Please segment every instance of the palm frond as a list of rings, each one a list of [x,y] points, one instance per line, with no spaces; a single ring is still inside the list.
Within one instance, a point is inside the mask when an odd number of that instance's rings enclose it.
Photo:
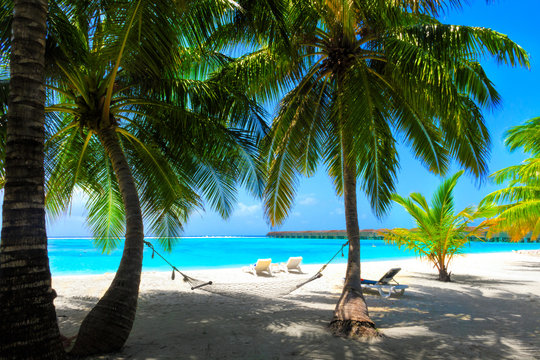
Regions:
[[[93,186],[84,187],[89,197],[86,206],[88,213],[87,222],[93,235],[95,245],[104,252],[110,252],[118,246],[125,232],[125,213],[121,194],[111,165],[109,159],[105,156],[101,156],[96,159],[96,163],[101,167],[100,171],[94,173]],[[95,183],[100,185],[96,188]]]
[[[525,124],[511,128],[506,134],[506,138],[505,142],[512,152],[513,151],[518,148],[522,148],[524,152],[531,153],[535,158],[540,156],[540,135],[540,117],[536,117],[525,122]]]
[[[352,161],[357,164],[358,169],[357,173],[362,179],[362,186],[370,199],[372,210],[379,216],[383,215],[389,207],[391,195],[394,191],[398,166],[397,151],[395,145],[395,140],[388,122],[391,114],[385,95],[385,84],[381,83],[376,77],[372,77],[370,72],[364,71],[350,72],[343,82],[342,95],[342,109],[337,108],[333,111],[341,112],[340,116],[343,122],[343,136],[350,137],[354,133],[352,150],[352,154],[344,154],[348,159],[353,154]]]

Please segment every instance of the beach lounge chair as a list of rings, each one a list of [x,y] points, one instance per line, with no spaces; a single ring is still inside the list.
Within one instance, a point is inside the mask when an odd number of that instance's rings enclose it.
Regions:
[[[381,296],[385,298],[390,297],[394,293],[399,295],[403,294],[408,285],[402,285],[397,282],[394,277],[402,268],[392,268],[379,279],[379,281],[361,279],[361,283],[365,288],[378,290]]]
[[[271,267],[272,263],[270,262],[273,261],[269,258],[270,259],[258,259],[256,263],[252,264],[248,267],[244,267],[243,270],[247,272],[255,273],[257,275],[262,275],[266,273],[271,276],[273,276],[272,274]]]
[[[283,272],[284,271],[291,272],[291,271],[295,272],[302,273],[302,271],[300,267],[300,264],[303,259],[302,257],[290,257],[286,263],[281,263],[280,266]]]

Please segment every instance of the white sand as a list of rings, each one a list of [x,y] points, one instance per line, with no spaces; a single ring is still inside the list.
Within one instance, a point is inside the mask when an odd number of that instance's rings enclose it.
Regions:
[[[467,255],[456,259],[451,266],[454,283],[442,283],[435,280],[437,274],[430,264],[414,259],[363,263],[363,278],[377,279],[391,267],[401,267],[402,271],[395,277],[399,282],[410,286],[402,297],[383,299],[376,293],[365,293],[370,315],[385,336],[384,340],[369,342],[332,337],[326,328],[341,290],[345,268],[343,264],[329,266],[321,279],[314,281],[285,297],[260,296],[241,299],[226,297],[201,291],[192,291],[179,279],[170,281],[170,273],[147,272],[143,274],[138,312],[132,333],[121,353],[100,357],[106,359],[356,359],[367,357],[378,359],[540,359],[540,255],[509,253]],[[75,334],[84,316],[107,288],[113,274],[92,276],[54,277],[53,284],[59,296],[55,302],[62,333],[68,336]],[[268,280],[244,273],[239,269],[186,272],[191,276],[216,282],[263,282]],[[285,283],[302,276],[280,273],[276,276]],[[303,266],[305,272],[314,273],[320,266]]]

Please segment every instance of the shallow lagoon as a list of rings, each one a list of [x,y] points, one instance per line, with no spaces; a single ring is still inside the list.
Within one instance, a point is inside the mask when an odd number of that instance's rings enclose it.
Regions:
[[[337,253],[346,240],[340,239],[274,238],[260,237],[187,237],[179,239],[171,254],[160,249],[157,239],[147,238],[170,262],[180,269],[193,269],[239,267],[255,262],[259,258],[272,258],[273,262],[284,262],[291,256],[302,256],[304,264],[313,264],[326,263]],[[122,249],[117,249],[109,254],[104,254],[94,247],[92,240],[87,238],[51,238],[49,242],[49,256],[52,275],[98,274],[116,271],[120,260]],[[415,257],[414,253],[399,249],[394,245],[390,245],[381,240],[361,240],[361,257],[363,261],[376,260],[386,260]],[[523,249],[540,249],[540,243],[504,243],[472,242],[464,249],[466,253],[478,253],[501,252]],[[143,271],[166,271],[171,268],[156,255],[152,260],[152,251],[146,247],[144,252]],[[346,262],[347,250],[346,246],[343,258],[339,252],[333,262]]]

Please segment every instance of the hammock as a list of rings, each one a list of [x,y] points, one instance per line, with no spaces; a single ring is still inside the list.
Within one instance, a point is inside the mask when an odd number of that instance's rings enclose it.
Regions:
[[[172,274],[171,279],[175,280],[175,273],[181,274],[184,282],[190,285],[191,290],[200,290],[225,296],[237,298],[243,298],[252,296],[263,297],[278,297],[287,295],[299,288],[323,276],[322,272],[339,253],[343,254],[343,249],[349,242],[344,243],[332,258],[325,264],[312,276],[307,275],[299,279],[295,273],[294,279],[284,279],[279,277],[265,278],[258,278],[257,281],[230,283],[226,282],[218,283],[196,279],[184,273],[166,259],[163,255],[158,252],[150,242],[144,242],[152,251],[152,259],[156,254],[166,262],[172,269]]]

